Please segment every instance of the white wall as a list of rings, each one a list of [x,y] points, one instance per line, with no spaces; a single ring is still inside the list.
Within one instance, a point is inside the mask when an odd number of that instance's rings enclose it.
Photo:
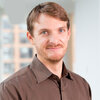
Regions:
[[[74,71],[84,77],[89,83],[91,87],[92,91],[92,96],[93,100],[100,100],[100,77],[99,79],[100,73],[100,41],[100,34],[99,27],[100,22],[99,13],[100,13],[99,6],[99,0],[76,0],[75,7],[75,17],[74,21],[75,27],[75,56]]]

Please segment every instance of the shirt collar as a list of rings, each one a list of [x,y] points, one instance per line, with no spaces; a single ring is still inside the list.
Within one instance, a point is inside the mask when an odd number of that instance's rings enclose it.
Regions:
[[[66,67],[63,61],[63,66],[62,73],[62,77],[64,77],[64,76],[69,79],[72,80],[73,80],[73,75],[72,77],[71,73]]]
[[[48,70],[42,62],[40,62],[40,60],[35,56],[37,55],[35,55],[33,60],[30,66],[30,67],[34,73],[38,83],[39,83],[45,80],[53,74],[53,73]],[[66,76],[66,78],[71,79],[72,79],[70,72],[66,69],[64,62],[63,65],[62,76]]]

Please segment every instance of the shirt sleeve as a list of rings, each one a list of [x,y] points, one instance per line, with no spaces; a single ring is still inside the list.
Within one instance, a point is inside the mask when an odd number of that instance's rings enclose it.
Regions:
[[[89,96],[89,100],[92,100],[92,95],[91,88],[88,82],[83,78],[85,85],[83,86],[86,86],[86,90],[87,90]]]
[[[90,100],[92,100],[92,96],[91,89],[89,85],[88,83],[89,91]]]
[[[21,99],[18,93],[16,88],[11,84],[9,84],[1,83],[0,86],[0,100],[21,100]]]

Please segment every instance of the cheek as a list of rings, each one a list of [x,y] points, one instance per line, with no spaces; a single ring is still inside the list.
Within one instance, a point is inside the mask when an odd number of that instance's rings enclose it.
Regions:
[[[65,35],[62,39],[61,37],[61,40],[65,45],[68,41],[68,37],[66,36]]]
[[[35,46],[39,48],[42,47],[43,47],[47,44],[47,40],[43,38],[37,38],[35,41]]]

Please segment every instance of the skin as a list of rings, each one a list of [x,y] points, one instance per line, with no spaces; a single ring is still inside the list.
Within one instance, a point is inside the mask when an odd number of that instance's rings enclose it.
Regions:
[[[64,56],[66,52],[67,48],[68,41],[70,36],[70,28],[68,31],[67,27],[67,23],[66,21],[62,21],[58,19],[45,14],[41,14],[38,19],[38,21],[34,23],[34,30],[33,32],[34,36],[32,37],[28,31],[27,33],[27,37],[31,43],[35,46],[37,52],[37,56],[40,61],[54,74],[58,76],[60,78],[61,78],[62,68],[62,63],[63,63],[62,59]]]

